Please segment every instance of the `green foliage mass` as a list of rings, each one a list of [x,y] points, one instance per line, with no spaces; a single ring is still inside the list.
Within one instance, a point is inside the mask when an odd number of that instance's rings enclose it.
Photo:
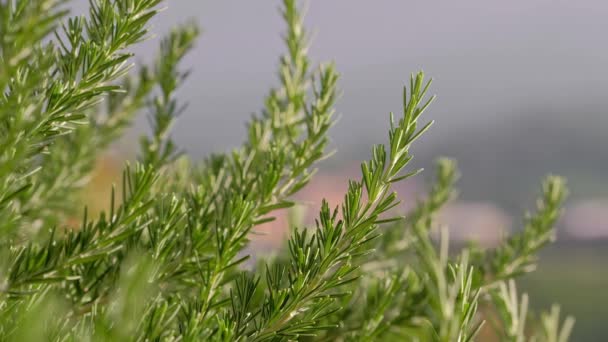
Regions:
[[[449,254],[448,228],[437,227],[436,213],[455,196],[456,166],[452,160],[439,159],[436,178],[426,198],[417,200],[413,210],[400,216],[400,199],[391,186],[420,172],[410,168],[410,148],[432,124],[422,119],[433,98],[427,95],[431,84],[421,72],[413,74],[404,90],[402,114],[390,116],[388,144],[373,146],[370,159],[361,164],[361,178],[350,181],[342,203],[323,202],[314,227],[293,227],[285,248],[279,255],[246,268],[248,237],[260,224],[271,221],[275,211],[293,206],[292,195],[307,185],[314,173],[314,164],[327,156],[328,130],[333,125],[338,76],[332,63],[314,67],[306,54],[308,39],[296,0],[284,0],[282,12],[287,28],[284,37],[287,52],[279,59],[278,86],[268,93],[262,111],[248,122],[245,141],[229,153],[212,155],[200,162],[189,161],[172,141],[169,129],[184,107],[174,95],[188,74],[178,66],[200,33],[193,23],[178,27],[162,40],[156,61],[150,65],[132,65],[130,47],[149,37],[149,20],[157,15],[161,0],[91,0],[88,15],[69,18],[64,0],[0,0],[0,183],[0,340],[5,341],[370,341],[374,340],[463,341],[481,339],[480,331],[505,341],[566,341],[574,320],[560,320],[557,306],[534,321],[528,313],[528,297],[517,295],[514,278],[535,268],[535,253],[552,238],[566,192],[562,178],[549,176],[543,184],[537,210],[526,217],[522,230],[491,250],[471,246]],[[113,189],[106,211],[92,218],[82,206],[79,194],[101,153],[126,130],[137,113],[148,110],[153,132],[142,138],[138,162],[125,166],[119,192]],[[65,222],[76,215],[82,218],[80,227],[70,229]]]

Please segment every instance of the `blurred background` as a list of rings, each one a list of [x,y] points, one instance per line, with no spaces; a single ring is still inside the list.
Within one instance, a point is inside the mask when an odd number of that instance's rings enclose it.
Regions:
[[[491,246],[501,233],[520,229],[524,211],[533,208],[542,177],[549,172],[568,177],[571,192],[565,213],[559,225],[558,242],[543,252],[538,271],[521,279],[520,286],[530,293],[533,307],[546,309],[554,302],[561,303],[563,312],[577,316],[574,341],[608,340],[608,327],[604,322],[608,314],[608,166],[608,103],[608,44],[608,3],[604,0],[416,1],[308,0],[306,26],[314,31],[310,53],[315,62],[334,60],[342,76],[340,84],[343,94],[336,107],[341,119],[330,132],[337,154],[320,165],[321,172],[300,199],[316,204],[323,195],[336,203],[342,196],[348,176],[356,175],[360,160],[368,156],[371,144],[387,141],[388,112],[401,110],[401,87],[413,71],[422,69],[435,80],[432,90],[439,97],[425,116],[437,123],[414,150],[416,165],[429,170],[404,185],[404,199],[411,204],[416,193],[424,192],[424,180],[430,178],[434,159],[442,155],[457,158],[461,170],[460,199],[444,212],[457,241],[472,238]],[[172,1],[155,22],[154,32],[160,36],[172,26],[192,18],[200,23],[205,33],[186,63],[194,71],[179,95],[190,107],[175,126],[173,138],[196,160],[213,151],[225,151],[244,141],[245,123],[253,112],[259,112],[269,88],[276,83],[276,66],[283,49],[281,37],[283,26],[278,9],[280,1]],[[125,159],[135,156],[137,136],[148,131],[144,115],[136,126],[101,164],[93,187],[103,189]],[[279,245],[282,234],[272,234],[255,242],[259,250]],[[153,40],[140,45],[139,55],[152,59],[158,42]]]

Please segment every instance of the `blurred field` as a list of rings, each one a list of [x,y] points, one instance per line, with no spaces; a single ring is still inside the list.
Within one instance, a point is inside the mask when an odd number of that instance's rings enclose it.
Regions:
[[[554,303],[559,303],[563,313],[575,316],[576,320],[572,341],[608,341],[608,326],[605,321],[608,316],[608,266],[606,262],[608,258],[608,240],[601,240],[593,242],[576,242],[564,241],[549,247],[542,253],[538,270],[522,278],[519,282],[521,290],[529,293],[532,307],[536,309],[547,309]]]

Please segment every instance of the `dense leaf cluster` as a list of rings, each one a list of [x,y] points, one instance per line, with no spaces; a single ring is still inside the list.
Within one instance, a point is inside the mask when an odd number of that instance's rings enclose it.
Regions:
[[[361,178],[350,181],[342,203],[323,202],[315,226],[308,228],[293,227],[284,252],[246,268],[248,237],[259,225],[273,220],[273,212],[294,206],[291,197],[310,182],[316,162],[327,156],[328,130],[333,125],[338,76],[332,63],[313,67],[306,53],[308,38],[295,0],[284,0],[282,12],[287,28],[284,38],[287,52],[279,59],[279,85],[267,95],[262,112],[249,120],[245,142],[227,154],[215,154],[198,163],[182,155],[170,137],[170,127],[183,108],[174,94],[188,74],[178,66],[200,33],[192,23],[177,28],[161,41],[157,60],[151,65],[132,65],[130,47],[148,37],[149,20],[157,14],[160,0],[91,0],[88,15],[69,18],[65,0],[0,0],[0,280],[0,341],[197,341],[378,340],[469,341],[487,333],[505,341],[566,341],[573,324],[571,317],[561,323],[557,306],[535,323],[528,318],[528,296],[518,297],[513,278],[534,268],[536,251],[555,237],[553,228],[566,193],[562,178],[550,176],[545,180],[536,212],[527,216],[523,229],[492,250],[472,247],[449,253],[448,229],[437,224],[436,213],[455,196],[456,163],[442,158],[437,165],[437,178],[428,195],[404,216],[399,215],[400,198],[392,188],[395,183],[416,175],[421,170],[410,170],[411,146],[433,123],[422,123],[422,116],[434,98],[427,96],[430,84],[421,72],[413,75],[404,90],[402,114],[390,117],[388,144],[373,146],[370,160],[361,164]],[[130,124],[134,116],[145,109],[150,113],[151,135],[142,137],[138,161],[124,168],[121,186],[112,189],[107,211],[93,217],[82,207],[79,189],[86,184],[98,157]],[[67,223],[79,214],[82,219],[77,228]]]

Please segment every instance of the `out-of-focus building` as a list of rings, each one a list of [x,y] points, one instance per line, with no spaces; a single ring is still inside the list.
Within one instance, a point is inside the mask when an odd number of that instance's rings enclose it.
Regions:
[[[565,211],[563,219],[563,227],[566,234],[570,237],[576,239],[603,239],[608,238],[608,199],[590,199],[578,201],[570,205]]]
[[[510,231],[512,226],[512,219],[505,211],[492,203],[488,202],[468,202],[458,201],[449,205],[440,212],[438,216],[438,224],[448,226],[450,241],[461,243],[465,243],[469,241],[473,241],[483,246],[492,246],[496,245],[501,241],[502,237]]]
[[[343,203],[345,194],[348,189],[348,179],[360,180],[360,170],[358,166],[343,167],[339,171],[331,172],[326,172],[316,175],[307,186],[302,189],[294,198],[298,204],[296,209],[281,210],[274,213],[276,220],[255,228],[256,234],[251,236],[253,248],[262,252],[280,247],[284,243],[290,224],[294,224],[300,228],[305,227],[313,227],[323,199],[328,202],[332,210]],[[403,213],[414,206],[416,197],[422,194],[420,183],[414,179],[396,184],[394,189],[402,199],[402,203],[397,210]],[[293,222],[289,222],[288,215],[292,216]]]

